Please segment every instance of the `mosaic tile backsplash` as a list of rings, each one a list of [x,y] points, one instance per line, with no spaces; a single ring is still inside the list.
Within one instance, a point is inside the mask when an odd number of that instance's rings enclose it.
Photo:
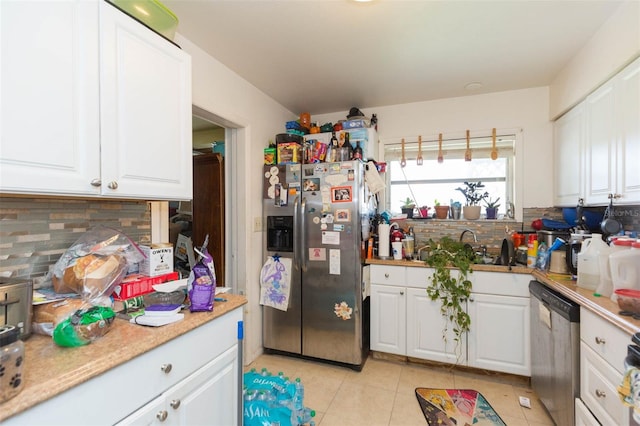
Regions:
[[[145,201],[92,200],[0,197],[0,277],[33,278],[36,289],[50,268],[71,244],[90,228],[97,225],[109,226],[119,229],[139,244],[148,244],[151,240],[151,221],[149,204]],[[471,229],[476,235],[479,244],[485,244],[491,253],[498,253],[507,230],[532,231],[530,225],[533,220],[541,217],[562,220],[562,210],[557,208],[529,208],[524,211],[523,222],[502,219],[492,220],[481,219],[476,221],[454,220],[407,220],[404,225],[413,227],[416,235],[416,248],[425,244],[430,238],[436,240],[446,235],[457,239],[464,229]],[[616,217],[627,231],[640,231],[640,206],[616,206]],[[465,235],[465,241],[473,242],[471,235]]]
[[[134,241],[140,244],[148,244],[151,240],[151,220],[149,203],[145,201],[117,201],[64,199],[26,198],[0,197],[0,277],[33,278],[36,289],[50,268],[64,252],[71,245],[86,231],[97,225],[109,226],[121,230]]]

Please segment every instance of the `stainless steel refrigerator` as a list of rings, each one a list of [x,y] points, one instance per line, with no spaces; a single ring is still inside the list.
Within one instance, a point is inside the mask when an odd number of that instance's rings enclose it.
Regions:
[[[370,218],[375,212],[375,204],[364,183],[364,164],[358,161],[349,162],[264,166],[264,221],[266,228],[264,243],[264,257],[277,255],[292,258],[291,286],[288,309],[284,311],[267,306],[263,306],[263,346],[267,352],[280,352],[345,364],[356,370],[361,370],[369,351],[369,300],[364,297],[362,241],[368,238]]]

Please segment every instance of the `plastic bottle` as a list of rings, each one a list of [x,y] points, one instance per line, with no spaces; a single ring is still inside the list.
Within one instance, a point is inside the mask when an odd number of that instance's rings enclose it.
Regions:
[[[600,273],[600,277],[599,284],[595,291],[594,295],[598,296],[610,297],[613,292],[613,285],[610,270],[610,264],[609,260],[613,248],[605,243],[600,249],[598,256],[598,265]]]
[[[299,411],[303,410],[304,406],[304,387],[300,379],[301,378],[296,378],[294,383],[295,387],[295,392],[293,400],[294,400],[294,409],[298,411]]]
[[[315,411],[305,406],[298,416],[298,422],[300,425],[309,424],[313,421],[313,417],[315,417],[316,413]]]
[[[640,242],[633,242],[630,250],[623,250],[614,252],[610,256],[610,265],[611,275],[615,289],[623,288],[640,290]]]
[[[353,153],[353,158],[356,159],[363,159],[363,151],[360,145],[360,141],[356,141],[356,146]]]
[[[538,248],[537,234],[530,234],[529,236],[528,243],[527,248],[528,246],[527,255],[527,266],[530,268],[535,268]]]
[[[578,268],[577,281],[577,286],[583,288],[591,290],[596,290],[600,282],[599,254],[603,250],[607,250],[608,246],[602,239],[602,234],[591,234],[590,238],[585,239],[582,243],[581,249],[578,255],[577,270]]]

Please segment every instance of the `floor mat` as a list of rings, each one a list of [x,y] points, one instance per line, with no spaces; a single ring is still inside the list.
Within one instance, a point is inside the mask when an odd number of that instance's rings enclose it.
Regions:
[[[468,389],[449,389],[415,388],[416,396],[429,426],[507,426],[480,392]]]

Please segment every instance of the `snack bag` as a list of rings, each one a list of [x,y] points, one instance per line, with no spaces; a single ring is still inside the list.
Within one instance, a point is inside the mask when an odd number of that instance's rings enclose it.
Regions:
[[[207,311],[213,311],[213,300],[215,295],[216,281],[215,271],[213,259],[204,246],[200,252],[201,257],[193,268],[189,276],[187,283],[190,302],[190,312]]]

